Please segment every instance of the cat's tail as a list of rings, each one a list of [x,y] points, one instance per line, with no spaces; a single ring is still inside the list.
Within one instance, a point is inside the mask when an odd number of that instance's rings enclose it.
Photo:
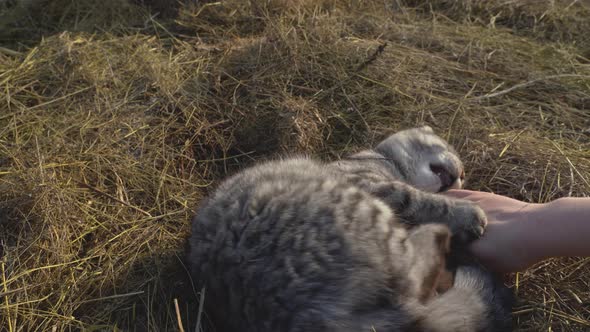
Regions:
[[[453,287],[443,294],[427,303],[420,326],[422,331],[435,332],[501,332],[512,331],[511,311],[514,299],[511,290],[505,286],[501,280],[483,268],[475,265],[457,267]]]

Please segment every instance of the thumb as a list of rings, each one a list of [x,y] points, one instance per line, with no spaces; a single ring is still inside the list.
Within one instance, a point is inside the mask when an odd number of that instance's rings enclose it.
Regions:
[[[452,190],[446,191],[441,193],[441,194],[457,198],[466,198],[478,192],[468,190],[464,190],[454,189]]]

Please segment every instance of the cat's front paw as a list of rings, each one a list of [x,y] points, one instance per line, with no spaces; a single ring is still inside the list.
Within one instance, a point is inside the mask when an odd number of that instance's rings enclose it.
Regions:
[[[472,202],[465,200],[453,200],[453,208],[452,219],[449,224],[451,230],[454,238],[458,239],[461,243],[467,243],[479,238],[483,235],[487,222],[487,218],[483,210],[479,206]]]

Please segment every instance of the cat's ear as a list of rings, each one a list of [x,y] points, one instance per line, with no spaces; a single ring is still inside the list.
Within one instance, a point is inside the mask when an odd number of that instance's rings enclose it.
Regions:
[[[417,128],[420,130],[428,133],[434,133],[433,129],[431,129],[433,128],[427,125],[425,125]]]

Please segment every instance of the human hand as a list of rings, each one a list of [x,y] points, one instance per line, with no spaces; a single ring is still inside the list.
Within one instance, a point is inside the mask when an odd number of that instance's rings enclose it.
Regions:
[[[544,258],[530,243],[530,239],[535,231],[533,213],[541,204],[528,203],[491,193],[463,190],[451,190],[443,194],[457,198],[469,200],[479,205],[487,215],[488,224],[483,236],[470,245],[471,252],[489,268],[497,272],[514,272],[523,270]]]

